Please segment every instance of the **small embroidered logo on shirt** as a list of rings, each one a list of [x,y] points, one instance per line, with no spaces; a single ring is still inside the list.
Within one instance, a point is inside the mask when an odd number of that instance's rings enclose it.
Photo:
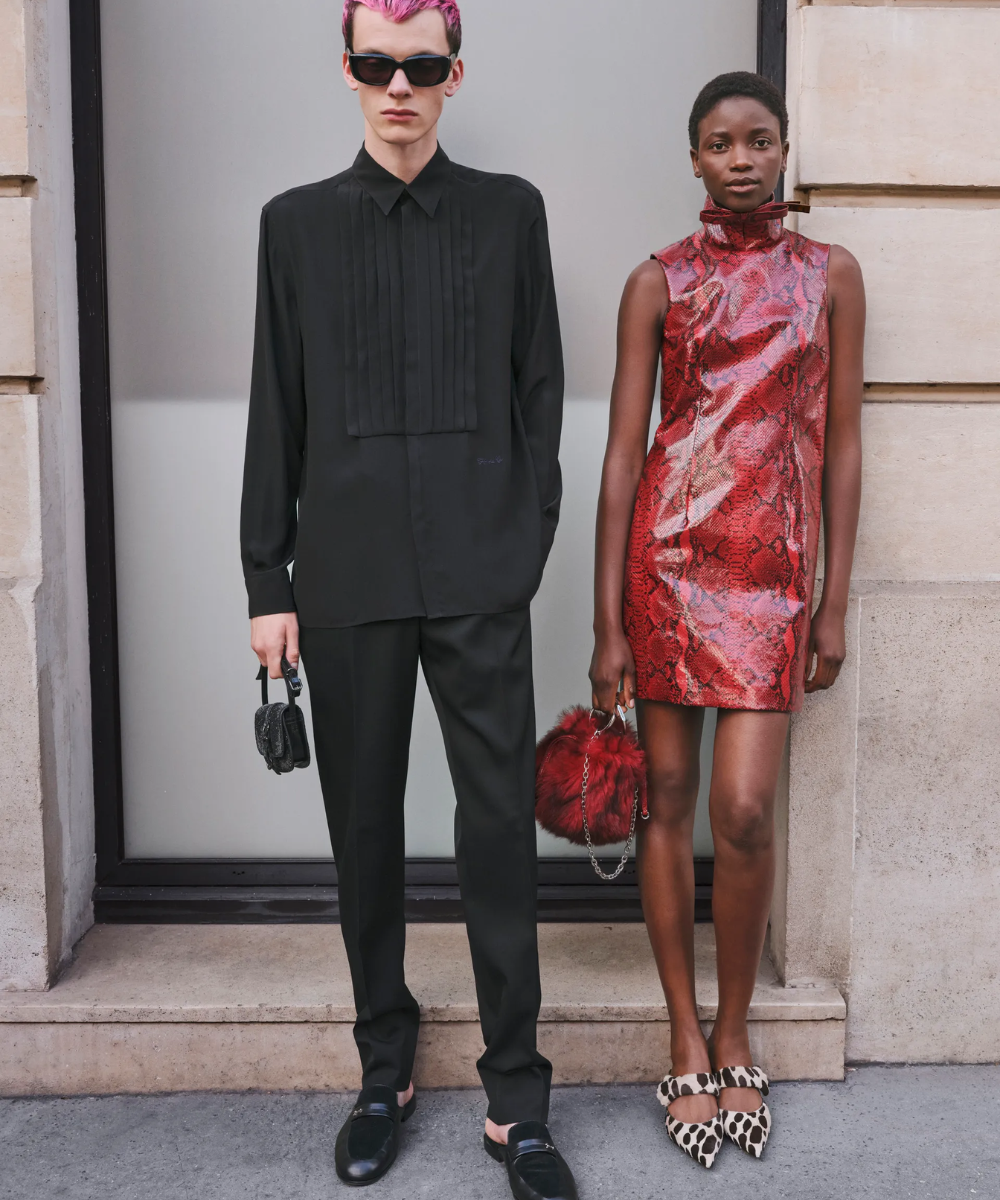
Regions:
[[[478,458],[477,461],[478,465],[482,466],[489,465],[497,465],[502,464],[504,460],[502,456],[498,456],[493,458]]]

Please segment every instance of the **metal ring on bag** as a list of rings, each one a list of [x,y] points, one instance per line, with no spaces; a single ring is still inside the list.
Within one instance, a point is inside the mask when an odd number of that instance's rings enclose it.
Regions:
[[[611,728],[616,718],[619,714],[616,712],[612,712],[607,724],[600,729],[596,730],[593,736],[595,737]],[[591,708],[591,715],[592,719],[607,715],[604,711],[596,708]]]

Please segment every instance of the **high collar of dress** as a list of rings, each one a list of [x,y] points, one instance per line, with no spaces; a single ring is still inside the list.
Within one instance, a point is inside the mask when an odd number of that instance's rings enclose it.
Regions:
[[[784,232],[783,221],[788,212],[787,205],[771,200],[748,213],[739,213],[716,205],[709,197],[700,215],[707,239],[718,245],[738,250],[764,249],[774,245],[781,240]]]
[[[451,161],[439,145],[435,154],[417,177],[408,184],[385,169],[372,158],[363,146],[353,166],[354,177],[375,201],[386,216],[405,193],[411,196],[429,216],[433,218],[451,173]]]

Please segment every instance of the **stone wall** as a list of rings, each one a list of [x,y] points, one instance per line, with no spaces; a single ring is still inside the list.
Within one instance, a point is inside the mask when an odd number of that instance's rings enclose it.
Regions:
[[[0,644],[3,668],[0,672],[0,990],[45,988],[89,922],[93,867],[93,814],[80,438],[68,22],[68,4],[0,0]]]
[[[809,236],[846,245],[862,263],[869,296],[863,517],[856,563],[849,660],[836,690],[810,703],[792,730],[786,854],[775,911],[775,947],[787,981],[836,977],[848,993],[847,1059],[861,1061],[987,1061],[1000,1057],[1000,539],[1000,201],[1000,4],[988,3],[796,3],[790,5],[789,97],[793,115],[791,180],[813,207],[798,226]]]

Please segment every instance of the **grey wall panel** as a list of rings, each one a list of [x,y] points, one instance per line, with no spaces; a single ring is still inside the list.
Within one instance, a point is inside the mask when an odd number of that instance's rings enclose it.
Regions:
[[[272,196],[296,184],[332,175],[350,164],[363,138],[356,100],[340,79],[339,3],[328,0],[106,0],[102,3],[113,369],[116,396],[131,397],[239,397],[247,388],[252,317],[254,255],[260,206]],[[686,116],[698,87],[717,71],[755,65],[756,0],[465,0],[467,85],[447,106],[441,138],[450,155],[471,165],[523,174],[541,188],[547,200],[566,336],[570,396],[605,397],[613,372],[614,316],[626,273],[648,254],[691,230],[702,194],[686,160]]]

